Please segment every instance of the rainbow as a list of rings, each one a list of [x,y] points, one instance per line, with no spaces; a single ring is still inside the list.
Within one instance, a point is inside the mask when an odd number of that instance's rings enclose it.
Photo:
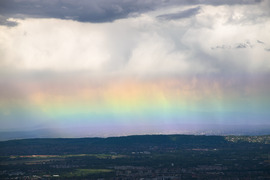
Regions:
[[[39,121],[45,123],[60,125],[73,126],[79,123],[86,126],[108,124],[108,125],[123,124],[129,125],[136,124],[169,124],[169,125],[194,123],[223,124],[269,123],[270,114],[268,108],[270,104],[268,93],[261,94],[256,86],[248,86],[242,87],[238,90],[234,90],[236,82],[231,81],[211,80],[204,78],[195,78],[191,79],[179,78],[166,78],[144,80],[127,78],[125,79],[115,79],[112,81],[105,81],[98,83],[89,82],[85,83],[66,82],[62,84],[56,83],[43,87],[29,83],[29,92],[26,97],[10,100],[1,100],[1,114],[8,118],[16,115],[29,117],[35,119],[33,122]]]

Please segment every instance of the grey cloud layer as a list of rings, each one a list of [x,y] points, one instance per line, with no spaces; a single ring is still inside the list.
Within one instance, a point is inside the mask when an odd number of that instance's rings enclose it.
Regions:
[[[193,8],[181,11],[177,13],[164,14],[157,17],[164,20],[171,20],[176,19],[187,18],[191,16],[196,15],[198,12],[199,14],[200,7],[195,7],[197,8]]]
[[[17,24],[6,19],[11,18],[25,18],[29,17],[36,18],[49,18],[70,19],[82,22],[110,22],[119,19],[149,11],[169,6],[197,5],[204,4],[214,5],[215,6],[219,5],[252,4],[259,3],[263,0],[231,0],[225,1],[207,0],[185,0],[181,1],[177,0],[151,0],[147,1],[143,0],[136,0],[138,1],[128,0],[125,1],[121,0],[109,0],[111,1],[103,0],[53,0],[49,1],[33,0],[0,0],[0,7],[0,24],[8,26],[13,26]],[[166,14],[159,17],[166,19],[171,19],[187,17],[198,12],[199,8],[195,8],[189,10],[174,14]]]

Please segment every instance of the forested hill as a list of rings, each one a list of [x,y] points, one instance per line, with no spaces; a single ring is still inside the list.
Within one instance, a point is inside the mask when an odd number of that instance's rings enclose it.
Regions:
[[[184,135],[140,135],[136,136],[111,137],[107,138],[69,138],[33,139],[13,140],[0,142],[0,152],[1,156],[14,155],[47,155],[70,154],[78,154],[101,153],[123,153],[138,152],[171,151],[185,149],[202,149],[206,150],[211,149],[222,149],[238,147],[239,148],[251,148],[260,145],[270,147],[270,136],[206,136]]]

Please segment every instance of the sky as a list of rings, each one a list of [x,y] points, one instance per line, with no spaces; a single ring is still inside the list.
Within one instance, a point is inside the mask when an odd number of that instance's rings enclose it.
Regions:
[[[0,131],[27,131],[39,129],[61,129],[66,135],[76,129],[78,136],[90,136],[93,129],[100,135],[109,135],[153,133],[192,133],[192,127],[203,127],[214,132],[220,127],[237,127],[249,129],[261,127],[270,129],[270,1],[266,0],[148,0],[33,0],[0,0]]]

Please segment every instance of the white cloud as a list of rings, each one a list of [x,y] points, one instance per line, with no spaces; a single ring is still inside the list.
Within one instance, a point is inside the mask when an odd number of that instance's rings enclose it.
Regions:
[[[184,19],[174,19],[167,21],[156,18],[161,11],[146,13],[139,16],[115,21],[111,23],[104,23],[98,24],[77,22],[70,20],[48,19],[31,19],[17,20],[19,24],[15,27],[0,26],[0,51],[2,56],[0,65],[4,68],[23,70],[34,70],[71,71],[86,70],[92,72],[104,74],[114,72],[126,74],[151,75],[189,74],[226,72],[228,67],[230,72],[269,72],[270,64],[268,60],[269,51],[264,50],[270,47],[270,39],[269,35],[270,29],[269,16],[265,15],[266,11],[262,7],[263,5],[223,6],[201,6],[200,13]],[[211,47],[224,46],[234,46],[248,41],[252,44],[252,48],[236,49],[214,49]],[[263,45],[256,43],[257,40],[264,41]],[[169,14],[169,7],[162,13]],[[251,7],[254,11],[248,12]]]
[[[102,31],[99,31],[99,27],[91,24],[86,24],[69,21],[58,20],[54,19],[45,19],[41,20],[33,19],[29,19],[25,20],[20,20],[20,25],[11,29],[3,27],[5,33],[2,33],[1,38],[6,38],[0,46],[5,48],[5,64],[18,69],[37,70],[51,69],[54,70],[60,70],[93,69],[99,69],[105,61],[107,61],[109,57],[104,48],[104,44],[106,40]]]

